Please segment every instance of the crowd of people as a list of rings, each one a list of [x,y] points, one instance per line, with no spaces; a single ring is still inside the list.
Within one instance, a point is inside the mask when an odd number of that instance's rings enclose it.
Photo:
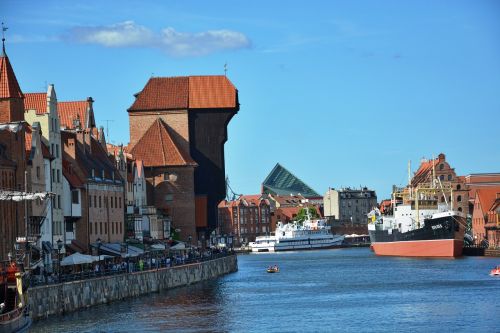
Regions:
[[[144,252],[142,255],[135,257],[125,257],[121,256],[111,257],[106,256],[106,258],[91,264],[84,264],[64,266],[56,266],[51,270],[39,267],[32,272],[31,279],[31,285],[39,285],[71,281],[108,275],[131,273],[159,269],[205,261],[225,256],[233,253],[232,249],[220,248],[211,248],[201,249],[194,247],[181,250],[168,250]]]

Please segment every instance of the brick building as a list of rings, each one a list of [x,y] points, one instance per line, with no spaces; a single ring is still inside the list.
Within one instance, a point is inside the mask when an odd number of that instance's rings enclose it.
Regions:
[[[24,95],[21,90],[5,50],[5,46],[3,43],[0,58],[0,195],[4,194],[8,191],[25,189],[25,173],[26,167],[25,144],[25,127],[22,123],[24,120]],[[9,252],[14,253],[14,245],[17,237],[25,235],[24,218],[24,204],[7,200],[0,200],[0,260],[7,260],[7,255]]]
[[[142,158],[150,190],[148,194],[148,202],[154,203],[159,208],[163,207],[172,217],[173,226],[180,230],[181,239],[186,240],[191,236],[195,241],[198,235],[207,236],[217,225],[217,205],[225,196],[224,144],[227,139],[227,125],[239,109],[238,92],[230,81],[224,76],[190,76],[188,77],[173,77],[151,78],[142,91],[135,95],[136,99],[129,109],[130,138],[129,151],[134,155],[141,152],[135,147],[142,141],[147,142],[153,134],[158,138],[165,138],[175,147],[174,151],[184,162],[169,165],[170,153],[157,145],[149,147],[147,152],[162,159],[153,161]],[[179,209],[185,211],[185,215],[176,214]],[[178,199],[185,202],[173,202]]]
[[[423,159],[418,169],[411,180],[411,186],[414,188],[422,184],[432,184],[433,180],[433,173],[437,179],[438,178],[441,183],[445,187],[449,186],[451,189],[451,193],[447,193],[445,198],[444,194],[439,194],[437,199],[442,203],[447,202],[453,209],[464,213],[465,214],[469,214],[469,192],[465,185],[465,178],[462,176],[457,176],[455,171],[446,160],[445,154],[441,153],[436,159],[428,160]]]
[[[234,241],[236,246],[240,246],[249,242],[254,241],[257,236],[268,234],[273,231],[271,227],[271,204],[268,198],[264,195],[242,195],[239,199],[232,201],[221,201],[218,206],[219,232],[222,235],[234,235]]]
[[[490,243],[489,246],[500,245],[498,242],[497,232],[498,228],[497,224],[496,207],[497,200],[500,196],[500,192],[498,189],[488,188],[475,189],[474,198],[472,220],[472,229],[474,241],[477,244],[485,244]],[[486,226],[488,225],[488,232]]]
[[[62,131],[61,133],[64,150],[65,169],[68,180],[73,189],[80,189],[81,218],[75,224],[74,232],[77,243],[85,245],[94,244],[99,240],[103,243],[115,243],[122,242],[124,238],[124,211],[125,207],[124,196],[124,182],[101,143],[91,134],[91,130]]]

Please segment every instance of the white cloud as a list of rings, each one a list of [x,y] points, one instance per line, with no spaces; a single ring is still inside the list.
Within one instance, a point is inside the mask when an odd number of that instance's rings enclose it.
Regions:
[[[70,30],[64,39],[81,43],[98,44],[107,47],[141,47],[158,48],[173,56],[199,56],[225,50],[248,48],[251,44],[249,39],[242,33],[229,30],[212,30],[198,33],[180,32],[171,27],[163,29],[160,33],[156,33],[145,27],[137,24],[131,20],[108,26],[86,27],[77,27]]]

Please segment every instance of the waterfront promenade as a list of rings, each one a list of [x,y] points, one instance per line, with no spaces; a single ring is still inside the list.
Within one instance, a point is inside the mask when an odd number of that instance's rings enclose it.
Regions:
[[[224,252],[201,258],[193,259],[188,262],[178,263],[172,266],[163,267],[157,266],[132,272],[118,271],[110,273],[105,272],[81,276],[77,279],[75,275],[71,275],[72,281],[42,285],[30,288],[28,292],[29,296],[30,314],[34,320],[57,314],[63,314],[97,305],[102,304],[172,288],[183,286],[218,277],[228,273],[234,272],[238,269],[236,256],[230,252]]]
[[[186,287],[178,288],[76,312],[52,321],[41,321],[33,325],[32,332],[248,332],[476,332],[496,332],[499,324],[500,305],[497,301],[500,290],[500,279],[488,276],[489,270],[499,262],[497,258],[464,257],[459,259],[424,259],[389,257],[377,257],[366,247],[329,250],[238,255],[239,270],[235,273]],[[267,274],[266,267],[279,264],[280,274]]]

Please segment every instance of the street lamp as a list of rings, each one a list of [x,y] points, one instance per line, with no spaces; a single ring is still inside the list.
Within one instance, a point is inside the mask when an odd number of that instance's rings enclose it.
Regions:
[[[58,263],[59,267],[58,272],[58,279],[60,283],[61,269],[61,264],[60,253],[62,248],[63,242],[60,238],[56,243],[57,243],[58,253]]]

